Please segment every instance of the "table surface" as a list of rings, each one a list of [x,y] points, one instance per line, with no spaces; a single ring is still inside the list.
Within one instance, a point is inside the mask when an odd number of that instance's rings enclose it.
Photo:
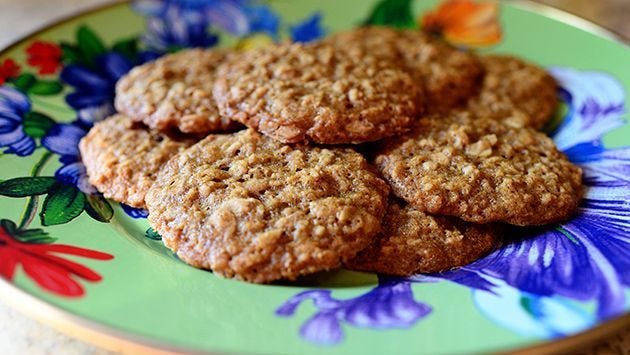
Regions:
[[[67,336],[34,320],[27,318],[0,301],[0,353],[9,355],[14,354],[65,354],[69,355],[80,354],[104,355],[113,353]],[[47,23],[69,14],[109,2],[108,0],[0,0],[0,49],[19,38]],[[537,0],[541,2],[568,11],[612,30],[630,40],[630,0],[608,0],[604,1],[584,0]],[[626,330],[608,338],[590,348],[584,350],[583,354],[607,355],[612,354],[630,354],[630,325]]]

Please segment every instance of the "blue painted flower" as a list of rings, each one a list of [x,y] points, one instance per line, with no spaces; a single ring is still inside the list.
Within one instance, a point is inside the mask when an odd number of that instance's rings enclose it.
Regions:
[[[353,327],[378,329],[393,328],[407,328],[412,326],[419,320],[432,312],[430,307],[414,300],[410,283],[406,281],[381,278],[378,286],[367,293],[355,298],[344,300],[339,300],[332,297],[330,291],[324,290],[305,291],[294,296],[278,308],[276,314],[283,317],[292,316],[301,303],[311,299],[318,312],[305,322],[300,330],[300,335],[305,339],[312,342],[322,344],[334,344],[340,342],[343,338],[343,331],[341,325],[345,323]]]
[[[19,156],[28,156],[34,152],[36,145],[34,139],[26,134],[23,129],[24,116],[31,110],[31,104],[27,96],[16,90],[4,85],[0,87],[0,147],[7,147],[3,153],[8,154],[15,154]]]
[[[95,57],[93,68],[77,64],[66,65],[60,75],[61,80],[76,89],[66,96],[66,101],[77,113],[77,119],[71,123],[63,123],[54,125],[42,140],[42,145],[52,152],[60,155],[59,161],[63,164],[56,172],[55,176],[59,181],[77,186],[83,192],[89,194],[97,193],[96,189],[89,184],[84,166],[80,158],[78,146],[80,139],[84,136],[94,123],[103,120],[116,112],[113,105],[116,82],[130,70],[133,65],[129,60],[119,53],[111,51]],[[150,52],[142,52],[140,56],[140,62],[156,58]]]
[[[177,8],[172,8],[162,16],[158,17],[151,17],[147,19],[147,31],[142,37],[145,43],[149,48],[163,53],[174,50],[187,47],[210,47],[215,45],[218,41],[218,37],[207,30],[208,24],[204,16],[188,17],[184,17]]]
[[[65,67],[60,75],[61,80],[75,88],[74,92],[67,95],[66,100],[69,105],[76,110],[79,119],[87,124],[102,120],[114,112],[113,101],[115,93],[115,83],[132,68],[132,63],[122,55],[116,52],[109,52],[99,56],[95,60],[95,66],[90,68],[77,64],[72,64]]]
[[[607,132],[624,124],[624,93],[621,85],[613,78],[606,74],[594,72],[581,72],[566,68],[553,68],[552,73],[562,86],[561,95],[570,108],[563,123],[553,134],[554,140],[573,162],[581,166],[584,171],[584,183],[587,189],[577,215],[573,219],[542,231],[521,233],[521,237],[484,258],[458,270],[440,274],[434,276],[455,282],[485,293],[496,293],[502,283],[534,298],[549,298],[557,296],[581,302],[595,301],[597,320],[603,320],[623,313],[626,307],[625,288],[630,286],[630,190],[630,148],[605,149],[601,141],[602,136]],[[572,331],[558,331],[566,322],[554,317],[547,317],[546,323],[555,322],[556,331],[549,336],[566,335]]]
[[[212,31],[213,29],[225,31],[237,36],[242,36],[262,33],[268,35],[274,40],[278,40],[281,23],[279,15],[269,6],[255,1],[237,0],[136,0],[133,5],[136,11],[147,17],[147,31],[143,37],[146,44],[152,49],[163,52],[186,47],[207,47],[214,46],[219,39]],[[321,13],[315,13],[303,21],[289,28],[291,38],[298,42],[308,42],[322,37],[325,32],[321,26]]]
[[[272,38],[277,39],[280,25],[280,18],[268,5],[261,5],[253,4],[243,8],[247,17],[248,25],[247,33],[265,33],[271,36]]]
[[[147,18],[147,31],[142,38],[150,48],[164,53],[171,50],[188,47],[207,47],[214,46],[219,38],[212,32],[212,28],[219,29],[238,36],[244,35],[250,32],[251,23],[246,10],[246,2],[237,0],[136,0],[134,4],[134,9]]]
[[[133,207],[128,205],[121,202],[120,205],[124,212],[129,216],[135,219],[146,218],[148,217],[148,212],[146,209]]]
[[[237,36],[242,36],[252,31],[251,19],[247,16],[247,8],[251,5],[251,1],[245,0],[201,0],[202,3],[205,3],[205,14],[208,18],[210,25],[214,28],[222,30]]]
[[[591,327],[596,323],[596,318],[592,313],[564,298],[541,296],[524,292],[508,285],[501,280],[493,279],[493,287],[492,292],[474,290],[471,295],[476,306],[485,316],[504,327],[518,333],[541,338],[557,338],[569,334],[573,334]]]
[[[322,15],[318,11],[311,16],[307,18],[303,21],[295,25],[290,27],[290,32],[292,40],[296,42],[308,42],[324,37],[325,31],[321,24]]]
[[[97,190],[93,186],[89,184],[85,168],[81,160],[78,145],[80,140],[88,131],[89,127],[79,120],[69,123],[62,123],[54,125],[42,139],[42,145],[52,152],[58,154],[62,166],[55,172],[55,176],[58,181],[76,186],[78,189],[87,194],[96,194]]]

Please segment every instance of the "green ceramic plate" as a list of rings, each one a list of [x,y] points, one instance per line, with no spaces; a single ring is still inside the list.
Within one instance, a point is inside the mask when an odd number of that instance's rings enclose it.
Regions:
[[[574,27],[517,4],[394,0],[348,1],[343,0],[254,2],[246,0],[182,1],[142,0],[132,4],[116,4],[63,21],[18,42],[0,54],[0,218],[0,254],[1,294],[16,306],[78,334],[92,336],[94,341],[144,344],[149,347],[198,351],[261,353],[313,353],[323,350],[333,353],[447,353],[501,351],[540,345],[546,350],[579,344],[627,321],[630,278],[630,127],[625,121],[630,83],[630,50],[620,42]],[[133,66],[188,46],[232,46],[247,48],[285,39],[309,41],[342,29],[365,24],[401,27],[424,27],[458,46],[519,55],[548,68],[560,83],[558,94],[563,103],[546,131],[573,162],[582,166],[587,193],[577,216],[569,222],[534,230],[515,231],[516,240],[476,263],[447,273],[400,278],[390,278],[341,270],[305,278],[295,283],[258,285],[223,279],[185,265],[164,248],[144,217],[147,213],[103,199],[86,180],[76,145],[92,124],[112,113],[113,83]]]

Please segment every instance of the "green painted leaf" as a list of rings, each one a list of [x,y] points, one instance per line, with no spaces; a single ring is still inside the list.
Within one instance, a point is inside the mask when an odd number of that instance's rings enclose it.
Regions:
[[[54,242],[57,239],[52,237],[47,233],[43,229],[30,229],[18,231],[14,236],[14,238],[24,243],[45,244]]]
[[[23,125],[23,129],[25,133],[31,137],[36,138],[40,138],[45,136],[50,129],[56,122],[48,116],[44,114],[39,112],[32,111],[28,112],[24,115]]]
[[[106,223],[110,221],[114,213],[113,209],[107,200],[103,196],[99,195],[86,195],[85,209],[88,214],[94,219],[98,221]]]
[[[85,194],[72,185],[65,184],[61,185],[57,185],[45,198],[40,215],[42,225],[46,226],[53,225],[63,224],[68,222],[80,215],[84,208],[86,199]]]
[[[37,80],[33,74],[29,73],[24,73],[19,76],[13,79],[12,80],[13,85],[18,89],[24,92],[27,92]]]
[[[50,80],[38,80],[28,89],[28,93],[43,96],[53,95],[57,94],[62,91],[63,87],[58,81]]]
[[[52,190],[57,180],[53,177],[20,177],[7,180],[0,183],[0,195],[11,197],[22,197],[45,194]]]
[[[118,41],[113,45],[112,50],[116,51],[130,60],[133,61],[137,58],[138,52],[138,38],[131,38],[129,39],[123,39]]]
[[[364,23],[366,25],[377,25],[394,27],[399,28],[416,28],[417,26],[411,8],[411,0],[383,0],[374,7],[372,12]]]
[[[0,220],[0,226],[9,234],[13,235],[15,232],[17,228],[17,225],[12,221],[7,219],[4,219]]]
[[[146,230],[145,234],[145,238],[146,237],[153,240],[162,240],[162,237],[158,234],[159,233],[152,228],[150,227]]]
[[[62,50],[62,61],[69,64],[74,63],[81,63],[85,64],[84,60],[80,51],[77,46],[71,44],[66,42],[61,42],[60,46]]]
[[[48,233],[41,229],[30,229],[22,230],[18,229],[16,224],[10,220],[6,219],[2,219],[0,222],[0,226],[10,235],[17,240],[24,243],[52,243],[57,239],[50,237]]]
[[[93,63],[94,59],[98,56],[102,54],[106,51],[105,47],[102,41],[94,31],[87,26],[84,25],[79,27],[77,31],[77,39],[78,47],[84,59],[88,61],[89,63]]]

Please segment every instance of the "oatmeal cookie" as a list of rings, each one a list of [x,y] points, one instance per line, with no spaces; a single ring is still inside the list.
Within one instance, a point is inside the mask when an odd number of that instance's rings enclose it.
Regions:
[[[501,119],[507,124],[517,127],[530,127],[541,130],[553,113],[558,103],[556,92],[556,80],[543,69],[515,57],[494,55],[480,58],[485,69],[485,74],[479,95],[471,99],[468,104],[467,110],[479,117]]]
[[[359,58],[368,54],[376,57],[384,61],[389,61],[405,69],[413,78],[417,82],[423,85],[426,97],[426,109],[432,112],[441,110],[464,102],[475,93],[480,82],[483,69],[477,57],[472,53],[456,49],[443,41],[421,31],[417,30],[399,30],[383,27],[364,27],[336,34],[323,41],[333,45],[340,50],[348,52],[352,56]]]
[[[190,49],[171,54],[133,69],[117,83],[115,105],[118,111],[137,121],[143,122],[151,128],[162,131],[168,131],[175,128],[184,133],[202,135],[209,133],[230,130],[238,126],[236,122],[220,115],[212,96],[212,88],[214,84],[216,67],[224,61],[229,54],[228,50],[206,49]]]
[[[260,132],[284,143],[293,143],[309,141],[328,144],[357,143],[376,140],[405,132],[413,122],[422,105],[421,88],[415,84],[409,75],[390,63],[382,62],[371,56],[355,57],[324,43],[296,44],[270,46],[252,50],[233,57],[218,69],[214,97],[222,114],[231,117]]]
[[[188,139],[176,140],[168,136],[139,127],[134,127],[135,123],[129,118],[123,115],[116,115],[101,122],[97,123],[80,142],[79,147],[82,159],[87,171],[89,182],[93,185],[106,197],[139,208],[145,208],[144,198],[147,191],[152,184],[159,169],[169,159],[180,151],[194,143],[194,141]]]
[[[196,267],[210,269],[222,276],[260,283],[281,279],[294,279],[301,275],[334,268],[353,257],[371,242],[374,235],[379,232],[382,217],[386,208],[388,192],[387,184],[371,171],[363,157],[350,149],[333,148],[329,149],[304,145],[284,145],[250,129],[229,135],[211,135],[171,159],[161,171],[146,197],[150,224],[162,235],[165,245],[176,253],[183,261]]]
[[[475,118],[466,112],[453,112],[447,116],[422,118],[413,133],[387,141],[377,155],[374,161],[396,194],[423,212],[456,216],[467,221],[481,223],[500,221],[517,225],[540,225],[566,219],[576,211],[581,195],[581,169],[568,161],[565,155],[560,152],[550,138],[530,128],[512,128],[496,120]]]
[[[412,206],[402,201],[391,199],[383,221],[382,232],[378,234],[373,243],[365,249],[359,252],[355,258],[345,264],[347,268],[354,270],[365,271],[398,276],[408,276],[412,274],[438,272],[467,264],[479,258],[489,252],[497,242],[500,236],[500,225],[492,224],[479,225],[466,222],[451,216],[433,216],[417,210]]]

